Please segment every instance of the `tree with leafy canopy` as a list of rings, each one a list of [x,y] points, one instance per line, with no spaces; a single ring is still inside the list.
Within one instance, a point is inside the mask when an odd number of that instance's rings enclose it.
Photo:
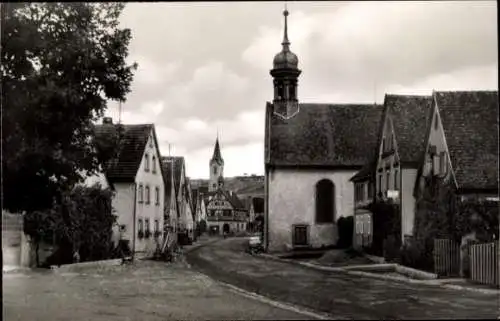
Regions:
[[[77,186],[70,191],[63,194],[62,202],[49,209],[47,214],[43,217],[48,217],[53,224],[49,225],[56,236],[56,243],[59,247],[59,254],[64,252],[65,258],[57,254],[52,263],[62,264],[63,263],[71,263],[73,253],[78,253],[82,261],[105,259],[111,257],[113,246],[111,237],[112,235],[112,227],[117,218],[113,215],[112,202],[113,192],[109,189],[104,189],[98,183],[90,187],[82,186]],[[37,218],[27,214],[26,220],[29,226],[37,226],[38,222]],[[41,226],[41,231],[47,234],[48,228]],[[64,222],[63,214],[67,214],[70,219]],[[39,233],[33,233],[35,236]]]
[[[100,166],[92,142],[92,124],[104,114],[107,100],[124,101],[130,90],[134,70],[138,65],[126,63],[131,33],[129,29],[120,28],[118,19],[124,7],[123,3],[80,3],[3,3],[1,9],[2,51],[1,55],[3,132],[2,140],[3,207],[12,212],[45,213],[55,204],[62,204],[62,195],[83,179],[85,175],[93,173]],[[70,226],[68,215],[63,215],[66,225]],[[37,220],[46,220],[41,213]]]

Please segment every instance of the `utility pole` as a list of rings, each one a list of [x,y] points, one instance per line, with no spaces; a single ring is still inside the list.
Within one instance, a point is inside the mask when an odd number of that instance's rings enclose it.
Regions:
[[[119,112],[118,110],[119,118],[118,123],[121,124],[122,118],[121,120],[122,112],[122,102],[123,101],[119,100]]]

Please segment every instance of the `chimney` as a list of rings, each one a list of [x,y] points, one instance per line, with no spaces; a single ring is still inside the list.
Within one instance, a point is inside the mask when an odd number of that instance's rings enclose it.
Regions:
[[[103,120],[103,124],[113,124],[113,122],[112,117],[104,117]]]

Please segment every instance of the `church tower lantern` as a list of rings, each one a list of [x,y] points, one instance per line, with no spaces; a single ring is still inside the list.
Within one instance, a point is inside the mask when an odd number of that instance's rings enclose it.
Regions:
[[[284,17],[284,33],[281,52],[275,55],[273,62],[273,69],[269,72],[273,78],[274,94],[273,104],[274,106],[274,112],[283,118],[287,119],[292,117],[299,111],[299,107],[297,91],[298,83],[298,78],[302,71],[298,69],[298,60],[297,55],[290,51],[290,43],[288,39],[288,33],[287,18],[289,14],[288,10],[285,9],[283,13]]]

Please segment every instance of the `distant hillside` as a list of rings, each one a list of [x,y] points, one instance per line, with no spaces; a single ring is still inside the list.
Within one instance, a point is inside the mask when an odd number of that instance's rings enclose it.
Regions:
[[[244,199],[250,196],[255,197],[264,197],[264,176],[237,176],[235,177],[226,177],[224,180],[226,189],[237,193],[240,198]],[[191,179],[190,181],[193,188],[200,186],[208,186],[208,179]]]

